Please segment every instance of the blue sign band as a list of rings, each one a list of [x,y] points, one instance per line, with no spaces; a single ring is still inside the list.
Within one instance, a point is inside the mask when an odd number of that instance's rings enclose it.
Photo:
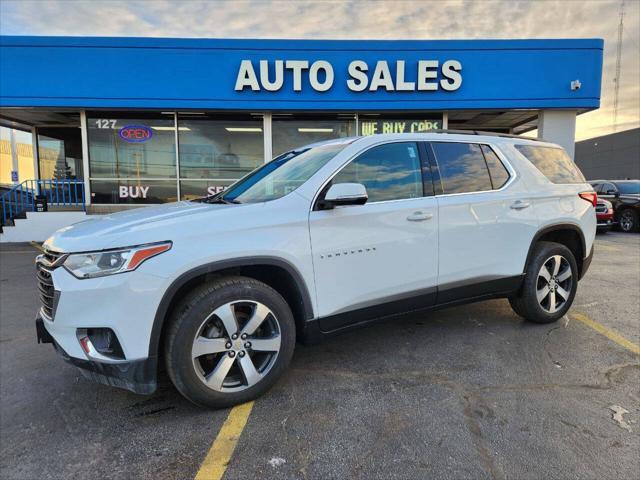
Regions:
[[[384,41],[236,40],[64,37],[6,37],[0,37],[0,104],[9,107],[65,107],[254,110],[318,110],[379,111],[540,108],[594,109],[600,105],[603,41],[599,39],[533,40]],[[274,91],[267,90],[259,77],[260,90],[235,88],[242,60],[249,60],[256,75],[260,75],[260,61],[266,62],[270,82],[274,80],[278,61],[303,61],[310,65],[302,72],[299,91],[295,89],[293,71],[285,68],[282,86]],[[395,89],[381,88],[356,91],[349,88],[350,67],[353,61],[362,61],[367,65],[366,75],[370,84],[380,62],[386,62]],[[326,91],[315,90],[310,79],[310,66],[317,61],[328,62],[333,72],[333,81]],[[441,88],[442,66],[448,61],[460,62],[461,85],[452,91]],[[437,62],[436,90],[418,90],[420,61]],[[402,80],[415,88],[401,89],[399,61],[402,65]],[[578,80],[580,89],[571,89],[571,83]],[[80,78],[75,65],[83,65]],[[48,71],[46,78],[39,75],[40,71]],[[325,80],[323,71],[318,78]]]

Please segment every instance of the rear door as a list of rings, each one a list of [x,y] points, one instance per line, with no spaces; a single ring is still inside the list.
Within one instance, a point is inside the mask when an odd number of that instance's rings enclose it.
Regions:
[[[313,210],[310,214],[310,231],[321,329],[327,331],[372,318],[434,304],[437,278],[437,235],[438,213],[431,180],[423,177],[423,165],[428,166],[416,142],[396,142],[374,146],[357,156],[332,179],[333,183],[361,183],[366,187],[369,199],[365,205],[337,207],[331,210]]]
[[[524,185],[518,181],[516,173],[493,147],[485,144],[456,142],[430,142],[429,151],[436,166],[438,179],[434,178],[436,189],[439,213],[439,283],[438,303],[442,303],[511,289],[518,286],[530,244],[539,224]]]

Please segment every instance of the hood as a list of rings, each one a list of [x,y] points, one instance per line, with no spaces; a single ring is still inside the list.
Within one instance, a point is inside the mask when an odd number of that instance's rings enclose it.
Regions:
[[[198,216],[207,216],[206,222],[211,222],[211,212],[225,212],[243,205],[212,204],[183,201],[150,207],[143,207],[111,214],[98,216],[60,229],[45,241],[44,246],[55,251],[72,252],[99,250],[169,240],[175,233],[180,231],[180,224],[184,222],[198,222]]]

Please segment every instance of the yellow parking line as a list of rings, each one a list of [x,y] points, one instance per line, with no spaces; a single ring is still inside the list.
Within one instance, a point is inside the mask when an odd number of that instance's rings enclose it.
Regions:
[[[254,402],[250,402],[236,406],[230,411],[228,416],[200,467],[196,475],[195,480],[220,480],[223,476],[230,461],[241,434],[244,429],[252,409]]]
[[[640,345],[637,344],[629,340],[617,333],[609,329],[603,325],[593,320],[584,314],[576,313],[572,313],[571,316],[575,319],[583,323],[598,332],[602,334],[611,340],[634,353],[640,356]]]

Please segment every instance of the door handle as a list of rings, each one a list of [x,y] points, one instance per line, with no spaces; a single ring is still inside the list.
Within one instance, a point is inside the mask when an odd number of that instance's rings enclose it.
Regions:
[[[433,218],[433,214],[431,213],[427,213],[419,211],[417,211],[407,217],[408,222],[409,221],[422,221],[429,220]]]
[[[531,205],[529,202],[527,202],[520,200],[516,200],[510,207],[511,209],[520,210],[527,208]]]

